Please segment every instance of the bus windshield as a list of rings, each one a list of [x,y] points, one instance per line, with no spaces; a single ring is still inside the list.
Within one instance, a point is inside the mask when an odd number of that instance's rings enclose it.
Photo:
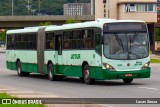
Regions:
[[[148,42],[148,37],[147,32],[126,32],[120,33],[116,32],[118,33],[104,33],[104,47],[103,52],[104,50],[104,56],[110,59],[125,60],[130,60],[139,59],[143,58],[148,57],[149,53]]]

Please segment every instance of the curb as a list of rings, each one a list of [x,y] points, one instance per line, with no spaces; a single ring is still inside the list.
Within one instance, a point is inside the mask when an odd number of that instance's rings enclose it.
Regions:
[[[14,96],[18,98],[59,98],[58,96],[45,94],[45,93],[34,92],[34,91],[21,90],[13,88],[8,88],[0,87],[0,93],[7,93],[9,95]],[[45,107],[109,107],[109,106],[97,104],[45,104],[44,103]]]
[[[0,53],[7,53],[5,52],[4,52],[0,51]]]

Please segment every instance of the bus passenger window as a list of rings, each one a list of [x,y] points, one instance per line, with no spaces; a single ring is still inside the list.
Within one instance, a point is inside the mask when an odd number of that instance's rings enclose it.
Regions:
[[[84,49],[92,49],[93,47],[93,30],[91,29],[85,29],[87,30],[83,30],[82,34],[83,32],[84,45]]]
[[[54,49],[54,41],[52,39],[50,42],[50,49]]]
[[[69,49],[70,46],[68,41],[65,41],[64,44],[63,48],[64,46],[64,49]]]
[[[84,47],[85,45],[85,49],[91,48],[91,40],[86,40],[85,43]]]
[[[54,33],[47,33],[46,36],[46,49],[55,49],[55,38]]]

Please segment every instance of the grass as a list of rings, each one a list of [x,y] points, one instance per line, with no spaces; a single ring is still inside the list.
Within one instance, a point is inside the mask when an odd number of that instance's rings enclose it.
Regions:
[[[19,104],[21,105],[17,104],[2,104],[4,105],[0,104],[0,107],[46,107],[43,105],[39,104],[35,105],[37,104],[33,105],[35,104]],[[8,95],[5,93],[0,93],[0,101],[1,103],[1,99],[6,98],[16,98],[16,97]]]
[[[150,62],[153,63],[160,63],[160,59],[151,59]]]

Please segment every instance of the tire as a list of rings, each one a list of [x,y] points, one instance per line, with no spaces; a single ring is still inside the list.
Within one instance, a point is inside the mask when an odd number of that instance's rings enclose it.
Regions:
[[[29,76],[30,73],[27,72],[23,72],[21,66],[21,62],[19,60],[17,63],[17,72],[18,76],[22,77],[23,76]]]
[[[56,78],[54,74],[53,65],[51,62],[48,66],[48,76],[49,80],[53,81],[57,79]]]
[[[129,84],[132,83],[133,79],[123,79],[123,81],[125,84]]]
[[[84,70],[83,68],[83,73],[84,83],[89,84],[94,84],[95,83],[95,79],[92,79],[90,76],[89,65],[85,65]]]
[[[84,81],[84,78],[83,77],[79,77],[80,81]]]

